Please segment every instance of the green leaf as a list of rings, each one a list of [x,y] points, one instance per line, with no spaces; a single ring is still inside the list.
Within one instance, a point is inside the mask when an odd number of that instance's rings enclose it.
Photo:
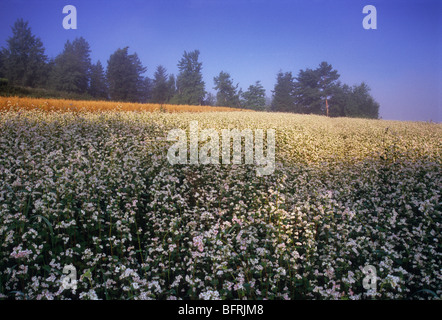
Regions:
[[[37,218],[38,218],[42,219],[45,224],[46,224],[50,231],[51,235],[52,248],[53,246],[54,248],[54,234],[53,230],[52,225],[49,220],[45,217],[41,215],[35,215],[31,217],[31,220]]]
[[[86,278],[88,278],[90,281],[92,277],[91,271],[89,268],[84,274],[83,276]]]

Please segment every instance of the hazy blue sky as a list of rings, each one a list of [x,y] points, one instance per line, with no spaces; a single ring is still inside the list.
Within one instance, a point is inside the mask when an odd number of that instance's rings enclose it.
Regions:
[[[442,0],[231,0],[128,0],[124,1],[110,0],[90,1],[60,0],[0,0],[0,46],[6,46],[6,39],[12,35],[10,28],[18,17],[28,20],[33,33],[41,38],[49,57],[54,57],[62,51],[66,40],[82,36],[89,42],[92,51],[91,56],[93,62],[100,60],[106,68],[108,58],[116,49],[129,46],[129,53],[136,52],[148,70],[146,75],[152,77],[157,65],[164,65],[170,73],[178,74],[177,63],[184,51],[200,49],[206,90],[213,91],[213,77],[218,75],[220,71],[228,72],[236,83],[245,90],[257,80],[261,80],[270,98],[278,70],[291,71],[296,76],[300,69],[316,68],[321,61],[327,61],[340,73],[342,82],[351,85],[365,81],[372,90],[372,95],[381,105],[380,114],[383,119],[442,121]],[[61,11],[65,5],[73,5],[77,8],[78,28],[74,30],[65,30],[61,24],[65,15]],[[365,30],[362,25],[364,15],[361,11],[365,5],[374,5],[377,10],[377,30]]]

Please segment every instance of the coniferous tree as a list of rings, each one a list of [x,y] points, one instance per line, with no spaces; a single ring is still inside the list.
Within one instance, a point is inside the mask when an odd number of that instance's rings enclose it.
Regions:
[[[31,29],[23,19],[18,19],[14,24],[12,28],[13,35],[7,41],[7,48],[3,49],[2,57],[3,63],[2,73],[9,81],[13,85],[34,87],[44,85],[47,76],[46,67],[47,57],[44,52],[45,50],[40,39],[32,34]]]
[[[0,49],[0,78],[4,78],[5,76],[5,72],[4,68],[5,64],[4,62],[5,56],[5,49]]]
[[[141,77],[141,84],[138,102],[147,103],[145,102],[149,102],[153,99],[152,98],[153,80],[148,77]]]
[[[177,92],[173,102],[180,104],[197,105],[201,105],[204,99],[206,93],[205,90],[205,85],[202,74],[202,63],[198,61],[199,55],[200,53],[198,49],[190,52],[185,51],[182,58],[178,64],[179,73],[176,80]]]
[[[338,83],[332,90],[332,97],[330,100],[330,116],[337,117],[360,117],[377,119],[379,116],[379,105],[369,93],[370,89],[364,82],[358,85],[351,87],[345,84]]]
[[[91,67],[90,51],[90,47],[88,43],[84,38],[80,37],[75,39],[71,42],[68,40],[65,44],[63,52],[56,57],[54,61],[54,65],[51,72],[51,86],[56,90],[79,93],[84,93],[88,92]]]
[[[208,92],[204,100],[203,104],[207,106],[215,106],[216,104],[216,97],[213,93],[209,92]]]
[[[352,98],[355,106],[358,111],[355,115],[361,117],[378,119],[379,115],[379,105],[373,98],[369,93],[370,89],[366,83],[362,82],[359,86],[353,86],[352,91]]]
[[[98,60],[96,64],[91,65],[90,79],[89,94],[95,98],[102,99],[108,99],[108,91],[104,69],[100,61]]]
[[[319,66],[315,71],[318,77],[318,83],[319,95],[321,99],[321,104],[320,113],[324,113],[328,115],[330,111],[325,109],[328,108],[328,100],[332,97],[333,89],[336,83],[340,76],[336,70],[333,70],[332,66],[326,62],[322,62]]]
[[[217,90],[216,99],[216,106],[235,107],[240,107],[240,101],[239,97],[240,95],[237,91],[238,85],[234,86],[233,81],[228,73],[221,71],[217,77],[214,77],[214,81],[215,85],[214,89]]]
[[[176,93],[176,80],[174,75],[172,74],[170,74],[168,78],[167,84],[168,92],[167,98],[167,102],[170,102]]]
[[[339,81],[332,89],[332,96],[329,101],[330,106],[329,109],[329,116],[334,117],[344,117],[348,115],[350,111],[349,109],[355,104],[351,101],[352,97],[352,88],[346,84],[342,84]]]
[[[254,85],[250,85],[247,91],[243,93],[241,95],[243,99],[242,105],[246,108],[261,111],[265,109],[266,101],[265,90],[263,86],[261,85],[260,81],[256,81]]]
[[[136,102],[145,101],[150,87],[150,80],[141,76],[147,69],[143,67],[136,53],[129,55],[128,52],[128,47],[117,50],[109,57],[106,75],[111,100]]]
[[[355,117],[378,118],[379,114],[379,105],[369,93],[369,87],[364,83],[358,86],[351,87],[342,83],[338,80],[340,76],[332,66],[326,62],[322,62],[317,69],[310,69],[300,70],[295,80],[289,72],[284,73],[278,72],[271,108],[272,111],[282,111],[287,112],[319,114],[337,117]]]
[[[293,90],[294,82],[293,84],[294,79],[291,72],[284,72],[280,71],[277,75],[277,81],[274,88],[273,93],[273,97],[271,105],[271,111],[288,112],[295,112],[294,107]]]
[[[300,71],[294,83],[295,112],[319,114],[326,114],[326,103],[330,98],[339,75],[336,70],[333,70],[332,66],[326,62],[322,62],[317,69],[313,70],[309,68]]]
[[[155,74],[154,72],[154,77],[152,87],[152,102],[155,103],[165,103],[168,101],[170,93],[169,83],[168,81],[167,70],[161,65],[160,64],[157,68]]]
[[[318,86],[318,82],[319,78],[317,74],[314,70],[308,68],[305,70],[300,70],[296,79],[294,83],[294,87],[293,94],[295,106],[294,111],[298,113],[310,113],[319,114],[322,106],[321,97],[320,92]]]

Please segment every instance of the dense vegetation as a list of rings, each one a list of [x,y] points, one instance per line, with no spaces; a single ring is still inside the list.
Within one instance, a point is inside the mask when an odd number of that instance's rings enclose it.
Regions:
[[[383,299],[442,298],[441,203],[441,156],[442,126],[437,124],[337,118],[281,113],[241,112],[209,113],[121,112],[63,112],[20,109],[15,106],[0,112],[0,298],[32,299]],[[164,138],[171,129],[182,128],[187,130],[191,120],[197,120],[201,128],[276,129],[276,169],[272,175],[257,177],[254,165],[170,165],[165,156],[170,145]],[[71,264],[77,269],[77,289],[64,289],[62,269]],[[365,290],[363,267],[371,264],[377,272],[376,290]]]

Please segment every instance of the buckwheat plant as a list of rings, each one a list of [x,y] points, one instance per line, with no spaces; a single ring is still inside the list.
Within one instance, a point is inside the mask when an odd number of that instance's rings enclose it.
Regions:
[[[188,113],[104,111],[96,112],[71,112],[23,110],[16,106],[13,110],[0,110],[0,299],[395,299],[442,299],[441,248],[441,174],[442,128],[441,124],[357,119],[336,119],[317,116],[250,112],[212,112]],[[177,128],[187,131],[190,121],[197,121],[201,129],[275,130],[275,168],[271,175],[257,175],[255,163],[169,164],[167,153],[173,142],[167,141],[167,132]],[[376,271],[376,290],[366,290],[363,285],[365,265],[372,265]],[[76,268],[76,289],[63,287],[63,270],[68,264]]]

